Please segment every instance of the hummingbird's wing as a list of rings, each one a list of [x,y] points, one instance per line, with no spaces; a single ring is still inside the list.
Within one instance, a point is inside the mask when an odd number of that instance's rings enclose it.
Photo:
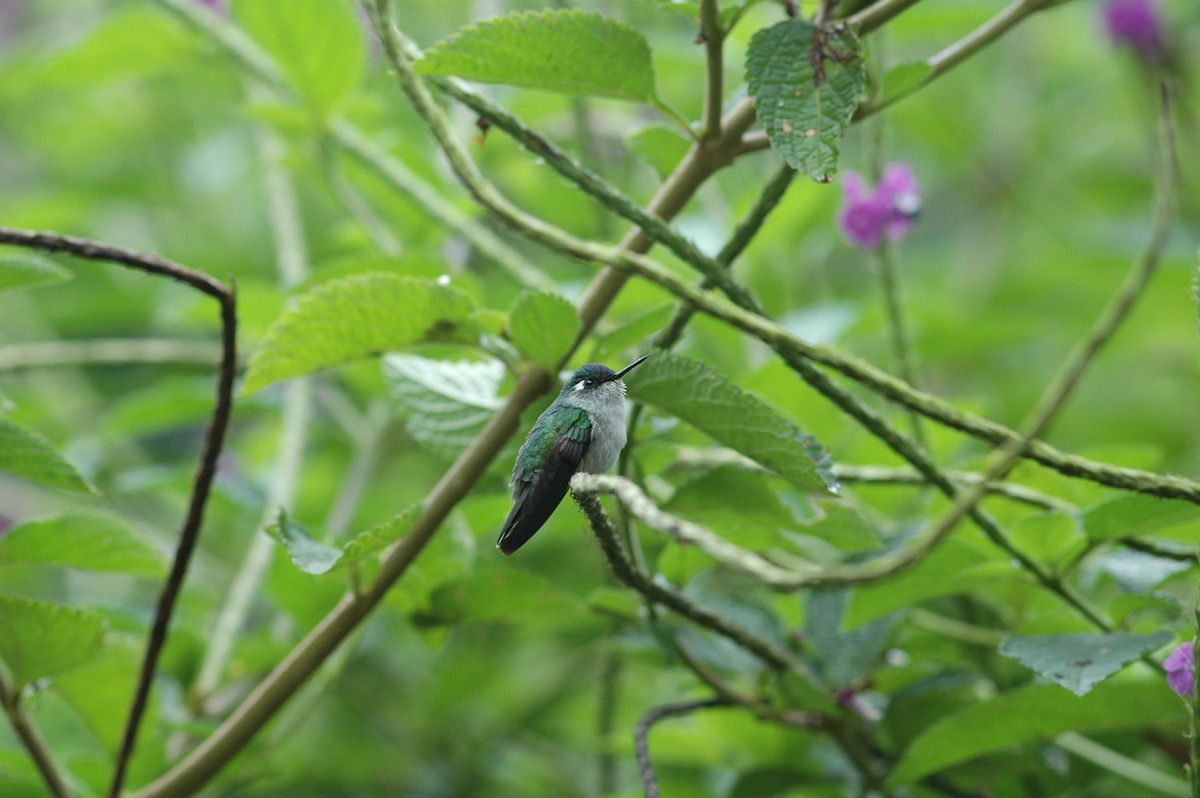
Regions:
[[[513,475],[513,491],[514,505],[500,533],[497,546],[506,555],[515,552],[538,531],[557,507],[567,492],[570,480],[578,468],[590,444],[592,429],[590,417],[582,408],[566,407],[539,418],[518,456]]]

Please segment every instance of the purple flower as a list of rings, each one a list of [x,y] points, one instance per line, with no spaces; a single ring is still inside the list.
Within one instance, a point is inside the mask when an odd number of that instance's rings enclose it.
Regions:
[[[1193,695],[1196,680],[1193,642],[1186,642],[1177,647],[1164,661],[1163,666],[1166,671],[1166,676],[1169,687],[1180,696],[1188,697]]]
[[[228,9],[224,0],[197,0],[202,5],[208,6],[217,14],[221,16],[228,16]]]
[[[1117,45],[1127,45],[1133,47],[1142,58],[1151,61],[1160,59],[1164,50],[1162,33],[1155,0],[1106,0],[1102,10],[1105,28],[1111,40]]]
[[[906,233],[920,207],[919,187],[908,164],[896,163],[887,167],[874,191],[868,193],[863,179],[857,173],[849,172],[844,177],[844,201],[837,220],[843,236],[848,243],[861,248],[876,249],[884,240],[897,241]]]

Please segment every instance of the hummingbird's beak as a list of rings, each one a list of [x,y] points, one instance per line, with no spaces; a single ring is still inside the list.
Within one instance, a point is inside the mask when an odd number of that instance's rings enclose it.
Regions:
[[[617,380],[621,379],[624,375],[643,362],[650,356],[646,355],[639,358],[629,365],[620,371],[616,373],[613,379]]]

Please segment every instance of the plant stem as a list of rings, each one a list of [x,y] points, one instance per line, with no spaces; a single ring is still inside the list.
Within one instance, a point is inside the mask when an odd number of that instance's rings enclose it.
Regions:
[[[284,388],[284,402],[278,452],[261,519],[218,615],[189,698],[195,712],[204,713],[206,702],[217,688],[228,664],[235,643],[271,562],[276,543],[264,530],[281,512],[293,508],[312,415],[313,387],[311,377],[290,381]],[[255,135],[263,170],[268,215],[275,245],[275,262],[279,286],[285,291],[302,283],[309,275],[309,263],[300,208],[291,176],[283,165],[285,151],[282,142],[268,126],[256,125]],[[249,95],[263,94],[264,88],[250,85]]]
[[[1187,796],[1191,794],[1188,784],[1176,777],[1132,759],[1075,732],[1065,732],[1054,739],[1054,743],[1059,747],[1132,783],[1170,796]]]
[[[703,118],[702,142],[718,139],[721,135],[721,121],[723,97],[723,48],[725,31],[720,26],[718,0],[700,0],[700,31],[698,40],[704,44],[706,61]]]
[[[210,366],[219,355],[220,348],[209,341],[199,341],[164,339],[95,339],[72,341],[54,341],[0,345],[0,371],[71,365],[99,365],[141,363],[158,364],[201,365]]]
[[[920,0],[878,0],[878,1],[864,9],[848,17],[843,21],[850,27],[855,28],[860,35],[868,33],[880,27],[893,18],[917,3]]]
[[[890,242],[884,242],[873,253],[879,279],[894,360],[900,377],[908,384],[919,389],[915,351],[904,305],[902,290],[899,280],[894,247]],[[919,414],[910,409],[909,413],[913,437],[923,446],[927,445]]]
[[[0,669],[0,704],[8,719],[11,726],[28,752],[41,776],[52,798],[73,798],[75,794],[55,762],[51,753],[40,733],[21,704],[19,694],[7,673]]]
[[[634,731],[635,751],[639,774],[643,787],[645,798],[660,798],[661,794],[659,790],[652,762],[649,755],[648,734],[651,727],[656,723],[664,719],[689,714],[701,709],[725,707],[732,706],[723,698],[714,698],[663,705],[647,712],[637,723]]]

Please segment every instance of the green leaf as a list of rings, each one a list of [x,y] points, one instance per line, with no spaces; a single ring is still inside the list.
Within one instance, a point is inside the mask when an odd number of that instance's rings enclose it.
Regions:
[[[33,255],[24,254],[20,255],[7,255],[0,258],[0,291],[57,283],[68,280],[73,276],[70,271],[48,259]]]
[[[807,490],[824,493],[836,484],[819,449],[809,436],[803,435],[793,424],[757,398],[744,392],[704,364],[666,352],[655,352],[651,358],[630,375],[629,388],[634,398],[691,424],[712,437]]]
[[[663,180],[670,175],[682,160],[691,146],[691,142],[679,133],[678,129],[662,125],[652,125],[644,128],[626,139],[627,145],[632,152],[640,157],[654,169]]]
[[[648,343],[656,334],[664,328],[674,313],[675,303],[664,303],[652,307],[626,320],[614,328],[602,334],[593,336],[594,349],[590,357],[594,362],[603,362],[632,347],[636,347],[641,351],[645,351]]]
[[[423,341],[474,342],[477,333],[471,320],[472,301],[456,289],[427,280],[382,273],[367,273],[325,283],[304,295],[272,325],[248,365],[242,391],[248,394],[279,380],[300,376],[367,356],[378,355]]]
[[[275,0],[235,0],[232,6],[233,15],[241,25],[276,61],[292,85],[318,117],[323,117],[361,82],[366,60],[364,32],[350,0],[312,0],[300,3],[288,3]]]
[[[92,612],[20,597],[0,595],[0,655],[8,669],[18,690],[38,679],[64,672],[85,662],[100,650],[105,630],[104,622],[100,615]]]
[[[440,361],[411,355],[390,355],[383,360],[384,372],[392,387],[392,394],[404,418],[407,431],[414,440],[441,455],[453,458],[464,450],[502,404],[499,390],[505,375],[504,365],[497,361],[469,362]]]
[[[1082,549],[1086,544],[1086,538],[1081,532],[1077,518],[1073,515],[1061,512],[1052,512],[1026,516],[1013,526],[1011,532],[1015,546],[1038,561],[1044,563],[1054,570],[1071,555]]]
[[[35,482],[53,487],[81,491],[92,491],[92,487],[48,440],[33,430],[4,418],[0,418],[0,470]]]
[[[132,694],[142,662],[142,644],[131,637],[114,636],[115,640],[107,643],[97,656],[83,665],[55,679],[53,687],[74,709],[88,728],[107,751],[114,752],[120,744]],[[149,720],[157,717],[155,692],[150,696],[151,706],[146,714]]]
[[[1191,502],[1168,500],[1144,494],[1133,494],[1120,496],[1092,505],[1084,510],[1082,520],[1088,539],[1094,542],[1102,542],[1130,537],[1137,537],[1167,528],[1200,521],[1200,508]]]
[[[790,166],[820,182],[828,182],[836,171],[840,142],[863,93],[865,81],[865,71],[859,43],[852,33],[817,27],[803,19],[793,18],[757,32],[751,40],[746,57],[747,83],[761,122],[773,147]]]
[[[1161,680],[1140,683],[1118,682],[1103,685],[1082,698],[1071,695],[1054,685],[1043,684],[1031,685],[973,705],[936,723],[916,739],[905,752],[888,782],[889,786],[911,783],[960,763],[1016,745],[1047,739],[1066,731],[1082,733],[1147,726],[1179,725],[1180,703]]]
[[[1046,679],[1062,686],[1080,696],[1085,695],[1098,683],[1119,670],[1127,663],[1172,639],[1172,633],[1163,631],[1152,634],[1133,634],[1129,633],[1052,635],[1008,638],[998,649],[1001,654],[1016,659]]]
[[[885,579],[857,586],[852,593],[846,612],[845,625],[851,627],[939,596],[968,593],[988,586],[997,579],[1011,578],[1015,572],[1008,563],[991,559],[984,551],[957,537],[952,537],[942,543],[913,566]]]
[[[915,61],[898,64],[890,68],[884,75],[882,95],[886,101],[909,92],[921,85],[932,73],[932,68],[926,61]]]
[[[282,542],[291,560],[303,572],[314,575],[321,575],[358,561],[385,548],[408,532],[419,515],[421,507],[413,505],[387,521],[372,527],[357,535],[340,548],[330,546],[319,542],[301,525],[291,520],[286,514],[281,512],[279,518],[267,528],[267,532]]]
[[[1124,591],[1131,593],[1148,594],[1163,581],[1176,574],[1186,571],[1194,564],[1185,560],[1171,559],[1129,549],[1116,548],[1101,559],[1100,565]]]
[[[827,683],[834,687],[840,687],[867,677],[879,663],[890,641],[891,632],[901,615],[895,613],[847,631],[842,631],[843,617],[851,590],[843,587],[814,589],[809,595],[806,607],[806,637],[818,655],[821,673]]]
[[[416,67],[425,74],[451,75],[479,82],[506,84],[574,94],[584,94],[654,103],[657,95],[649,45],[639,33],[601,14],[570,10],[508,14],[478,23],[430,47]]]
[[[121,518],[99,512],[77,511],[27,521],[14,526],[0,541],[0,565],[53,565],[105,572],[114,572],[148,576],[159,576],[164,572],[167,561],[165,556]]]
[[[581,324],[574,305],[557,294],[526,292],[519,298],[510,316],[509,329],[514,344],[523,355],[551,371],[555,370],[580,331]]]

